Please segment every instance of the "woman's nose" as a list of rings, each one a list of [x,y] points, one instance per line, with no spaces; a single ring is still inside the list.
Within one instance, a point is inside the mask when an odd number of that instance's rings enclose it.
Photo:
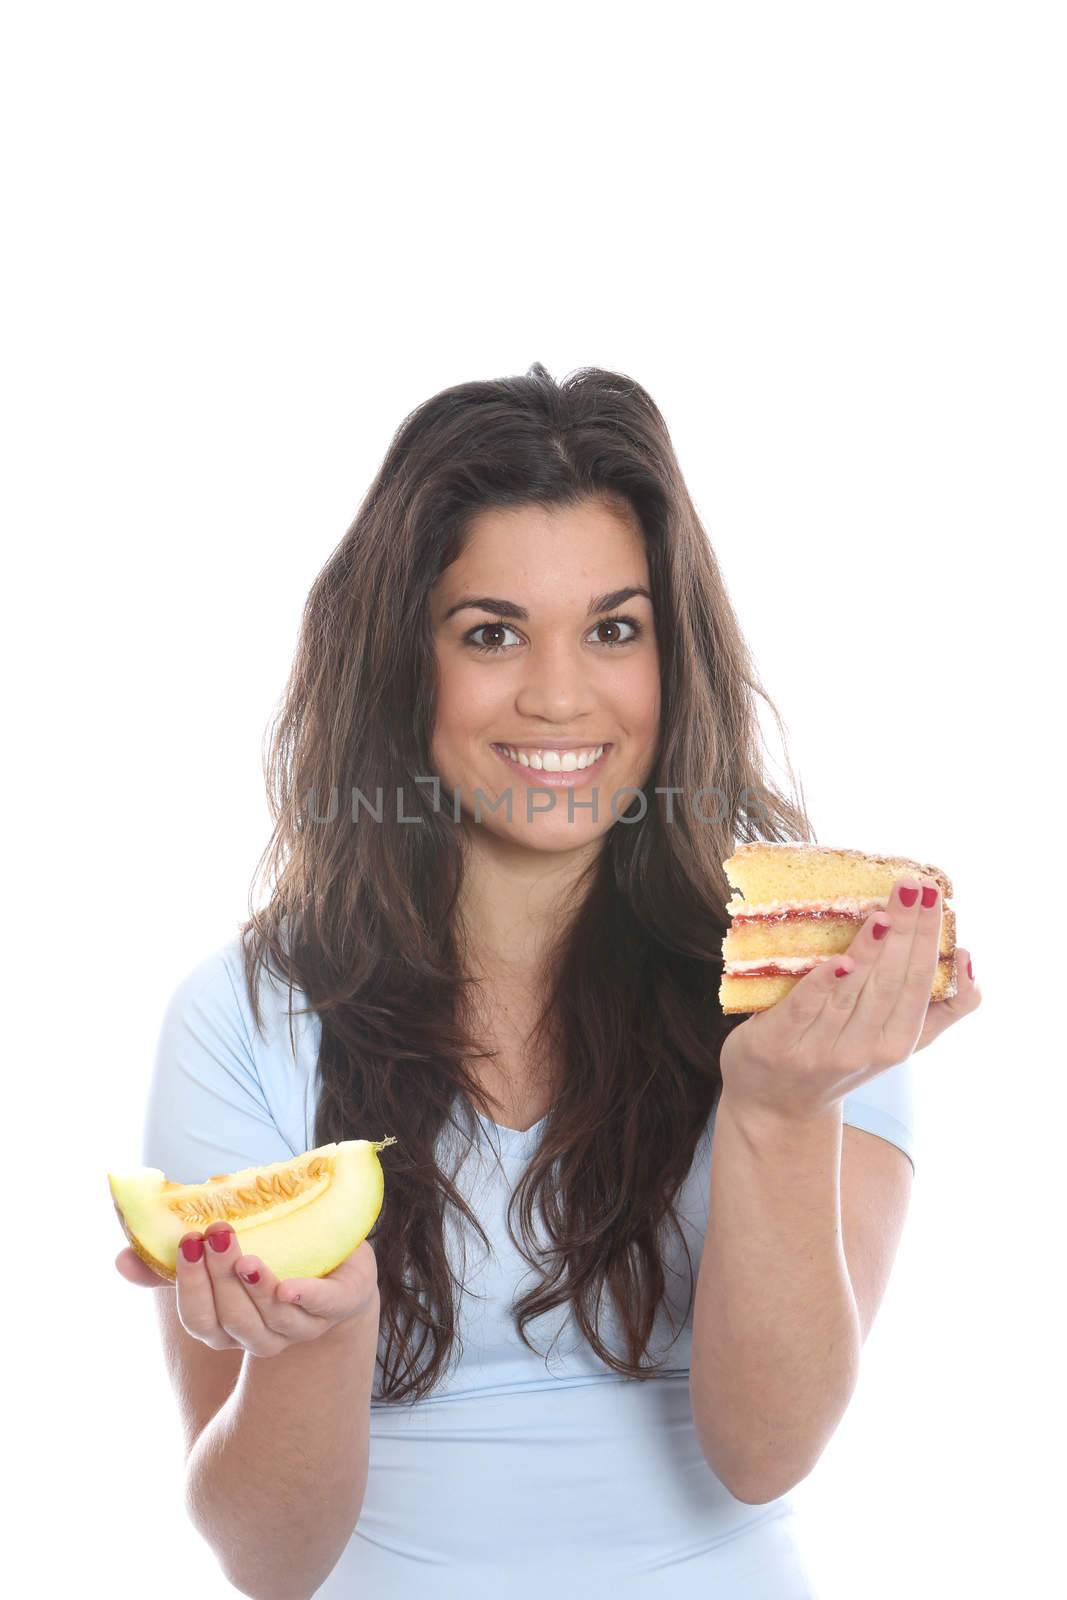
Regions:
[[[531,653],[524,664],[523,680],[516,697],[516,709],[521,715],[550,717],[554,722],[563,722],[595,709],[596,701],[589,685],[587,666],[565,642],[552,646],[546,646],[536,653]]]

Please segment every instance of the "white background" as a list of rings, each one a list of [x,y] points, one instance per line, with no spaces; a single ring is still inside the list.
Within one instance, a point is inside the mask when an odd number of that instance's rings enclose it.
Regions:
[[[182,1514],[179,1416],[162,1367],[150,1294],[123,1281],[105,1170],[137,1163],[146,1076],[164,1003],[180,975],[237,929],[268,828],[260,755],[312,579],[346,528],[400,418],[435,391],[462,380],[602,364],[647,386],[664,413],[767,690],[780,710],[820,841],[918,856],[954,879],[959,942],[971,951],[984,1005],[919,1057],[918,1171],[907,1229],[850,1410],[815,1471],[794,1494],[823,1600],[1057,1593],[1062,1489],[1062,1036],[1060,1017],[1065,328],[1063,10],[1053,4],[415,5],[142,4],[36,5],[7,13],[0,40],[4,205],[3,386],[8,897],[5,1073],[17,1096],[6,1135],[10,1195],[3,1273],[8,1447],[18,1510],[6,1552],[51,1592],[78,1593],[90,1573],[120,1599],[233,1593]]]

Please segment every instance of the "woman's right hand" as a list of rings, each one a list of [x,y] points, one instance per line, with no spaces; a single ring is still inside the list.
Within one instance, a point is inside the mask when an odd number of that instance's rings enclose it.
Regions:
[[[180,1246],[177,1254],[176,1300],[179,1320],[187,1332],[213,1349],[242,1349],[260,1358],[276,1355],[296,1344],[308,1343],[367,1315],[379,1316],[377,1264],[372,1246],[366,1239],[325,1277],[277,1279],[259,1258],[240,1252],[233,1229],[221,1221],[182,1237],[205,1240],[199,1260],[189,1262]],[[152,1271],[131,1248],[116,1257],[116,1267],[130,1282],[162,1286],[168,1281]],[[236,1269],[259,1272],[258,1282],[249,1283]],[[221,1251],[210,1241],[224,1242]]]

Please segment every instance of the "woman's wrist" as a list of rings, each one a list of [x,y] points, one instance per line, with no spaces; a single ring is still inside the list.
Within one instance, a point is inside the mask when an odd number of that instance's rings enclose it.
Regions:
[[[813,1126],[835,1126],[843,1117],[843,1099],[839,1099],[808,1114],[793,1110],[745,1099],[724,1085],[716,1115],[721,1111],[726,1113],[749,1139],[758,1141],[763,1134],[778,1137]]]

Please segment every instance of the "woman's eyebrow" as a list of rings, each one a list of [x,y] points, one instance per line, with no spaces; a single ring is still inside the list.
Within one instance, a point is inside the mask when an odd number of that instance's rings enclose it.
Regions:
[[[514,620],[528,620],[529,613],[525,608],[507,600],[488,596],[476,597],[463,597],[451,606],[442,619],[443,623],[459,611],[468,608],[489,611]],[[648,589],[642,586],[627,586],[609,592],[601,596],[591,598],[587,612],[587,616],[594,616],[604,611],[613,609],[633,597],[643,597],[651,601],[652,597]]]

